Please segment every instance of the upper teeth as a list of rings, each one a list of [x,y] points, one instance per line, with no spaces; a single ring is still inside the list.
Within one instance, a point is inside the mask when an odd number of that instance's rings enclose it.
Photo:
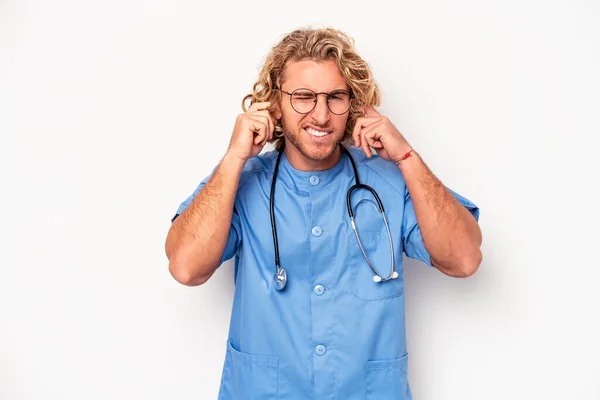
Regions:
[[[312,128],[306,128],[305,130],[310,134],[314,136],[316,136],[320,137],[324,136],[328,134],[328,132],[320,131],[317,130]]]

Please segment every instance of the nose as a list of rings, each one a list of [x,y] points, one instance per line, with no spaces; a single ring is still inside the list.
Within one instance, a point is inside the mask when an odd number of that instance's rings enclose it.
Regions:
[[[324,94],[320,95],[317,95],[316,103],[315,108],[311,111],[310,116],[320,125],[326,125],[330,118],[330,111],[327,104],[327,96]]]

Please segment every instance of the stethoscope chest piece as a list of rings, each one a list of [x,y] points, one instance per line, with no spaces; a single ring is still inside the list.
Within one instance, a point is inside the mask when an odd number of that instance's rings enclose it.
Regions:
[[[352,165],[356,184],[349,189],[347,193],[347,202],[348,214],[351,220],[353,230],[362,253],[369,267],[374,275],[372,280],[376,283],[393,279],[397,279],[399,275],[395,268],[393,244],[391,233],[382,202],[374,189],[367,185],[360,183],[357,167],[353,158],[348,150],[341,146],[342,151],[346,153]],[[379,212],[380,210],[387,232],[389,241],[391,256],[391,271],[389,276],[384,278],[377,272],[371,263],[363,247],[354,219],[354,213],[351,206],[351,198],[352,192],[357,189],[365,189],[371,192],[378,204]],[[280,149],[275,165],[272,181],[270,195],[270,214],[273,238],[276,272],[273,276],[273,284],[276,290],[280,291],[285,288],[287,281],[287,273],[285,269],[280,267],[279,248],[278,243],[274,209],[275,185],[281,158],[283,154],[283,149]]]
[[[279,268],[277,272],[273,275],[273,283],[275,288],[279,291],[283,290],[286,285],[287,281],[287,273],[285,269],[283,268]]]

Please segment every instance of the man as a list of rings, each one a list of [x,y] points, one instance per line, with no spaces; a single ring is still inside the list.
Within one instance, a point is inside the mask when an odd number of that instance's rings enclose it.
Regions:
[[[355,52],[352,39],[333,29],[292,31],[272,49],[255,84],[249,109],[237,117],[228,150],[217,167],[178,208],[165,244],[171,274],[180,283],[192,286],[204,284],[224,261],[236,256],[234,277],[236,286],[219,399],[412,399],[407,374],[402,253],[422,261],[453,277],[465,277],[473,274],[481,263],[481,233],[477,223],[479,210],[473,203],[445,187],[432,173],[394,124],[372,106],[378,106],[380,94],[367,63]],[[274,142],[276,150],[260,154],[266,142]],[[352,189],[348,203],[348,191],[359,181],[363,186]]]

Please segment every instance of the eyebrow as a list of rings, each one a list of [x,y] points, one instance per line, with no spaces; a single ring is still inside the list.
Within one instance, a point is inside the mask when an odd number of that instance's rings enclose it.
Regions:
[[[306,89],[311,90],[315,92],[318,92],[323,93],[321,92],[332,93],[338,91],[350,91],[350,89],[344,88],[336,88],[329,91],[320,91],[304,86],[299,86],[292,90]]]

